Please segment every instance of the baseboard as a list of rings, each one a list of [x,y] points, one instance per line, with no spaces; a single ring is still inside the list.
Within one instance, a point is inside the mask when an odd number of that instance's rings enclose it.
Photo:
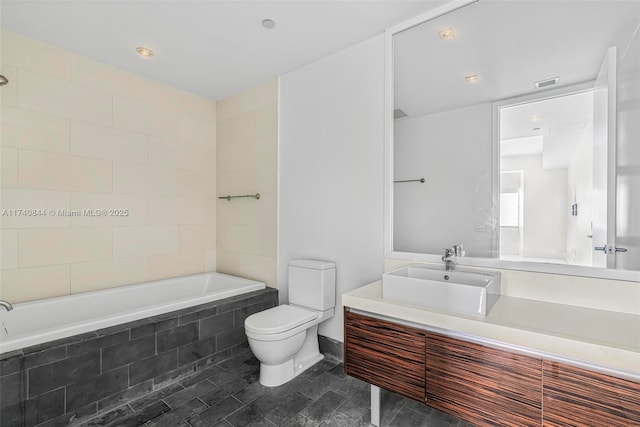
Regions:
[[[337,361],[342,362],[344,358],[344,353],[343,342],[339,341],[320,335],[318,336],[319,346],[320,352],[325,355],[328,359],[332,359]]]

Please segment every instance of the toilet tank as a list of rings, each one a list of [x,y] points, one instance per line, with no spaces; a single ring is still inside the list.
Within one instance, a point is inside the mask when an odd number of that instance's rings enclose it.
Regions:
[[[288,273],[289,293],[289,303],[300,306],[320,311],[324,311],[335,307],[336,281],[336,274],[335,263],[327,261],[311,260],[291,260],[289,263]]]

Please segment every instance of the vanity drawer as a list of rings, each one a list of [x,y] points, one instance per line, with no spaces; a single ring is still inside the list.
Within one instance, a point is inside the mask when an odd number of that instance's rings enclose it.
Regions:
[[[544,391],[543,395],[544,409],[544,426],[596,426],[621,427],[640,426],[640,383],[618,378],[560,363],[545,360],[543,364]]]
[[[426,404],[480,426],[502,425],[507,426],[540,426],[542,421],[542,359],[505,351],[434,333],[428,332],[426,336]]]
[[[370,383],[420,402],[424,402],[424,366],[425,348],[424,331],[355,313],[345,310],[345,369],[346,373]]]

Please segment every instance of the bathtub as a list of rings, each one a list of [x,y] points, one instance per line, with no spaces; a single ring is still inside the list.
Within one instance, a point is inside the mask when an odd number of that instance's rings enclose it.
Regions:
[[[259,290],[266,288],[264,283],[219,273],[211,272],[108,289],[17,304],[11,312],[0,309],[0,354],[68,337],[166,313]]]
[[[247,351],[249,347],[244,329],[244,319],[251,314],[276,306],[278,302],[278,291],[258,282],[218,273],[207,273],[19,304],[10,312],[0,311],[3,333],[0,343],[0,425],[14,426],[74,425],[117,406],[165,387],[172,387],[184,377],[222,362],[238,352]]]

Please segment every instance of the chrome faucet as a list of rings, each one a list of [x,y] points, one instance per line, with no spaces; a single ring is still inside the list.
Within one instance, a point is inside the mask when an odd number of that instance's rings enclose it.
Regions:
[[[9,302],[2,300],[0,300],[0,306],[4,307],[7,311],[9,311],[13,310],[13,306]]]
[[[445,264],[445,270],[454,270],[457,263],[457,257],[462,257],[466,254],[462,245],[455,245],[451,248],[445,248],[443,257],[442,255],[442,260]]]

